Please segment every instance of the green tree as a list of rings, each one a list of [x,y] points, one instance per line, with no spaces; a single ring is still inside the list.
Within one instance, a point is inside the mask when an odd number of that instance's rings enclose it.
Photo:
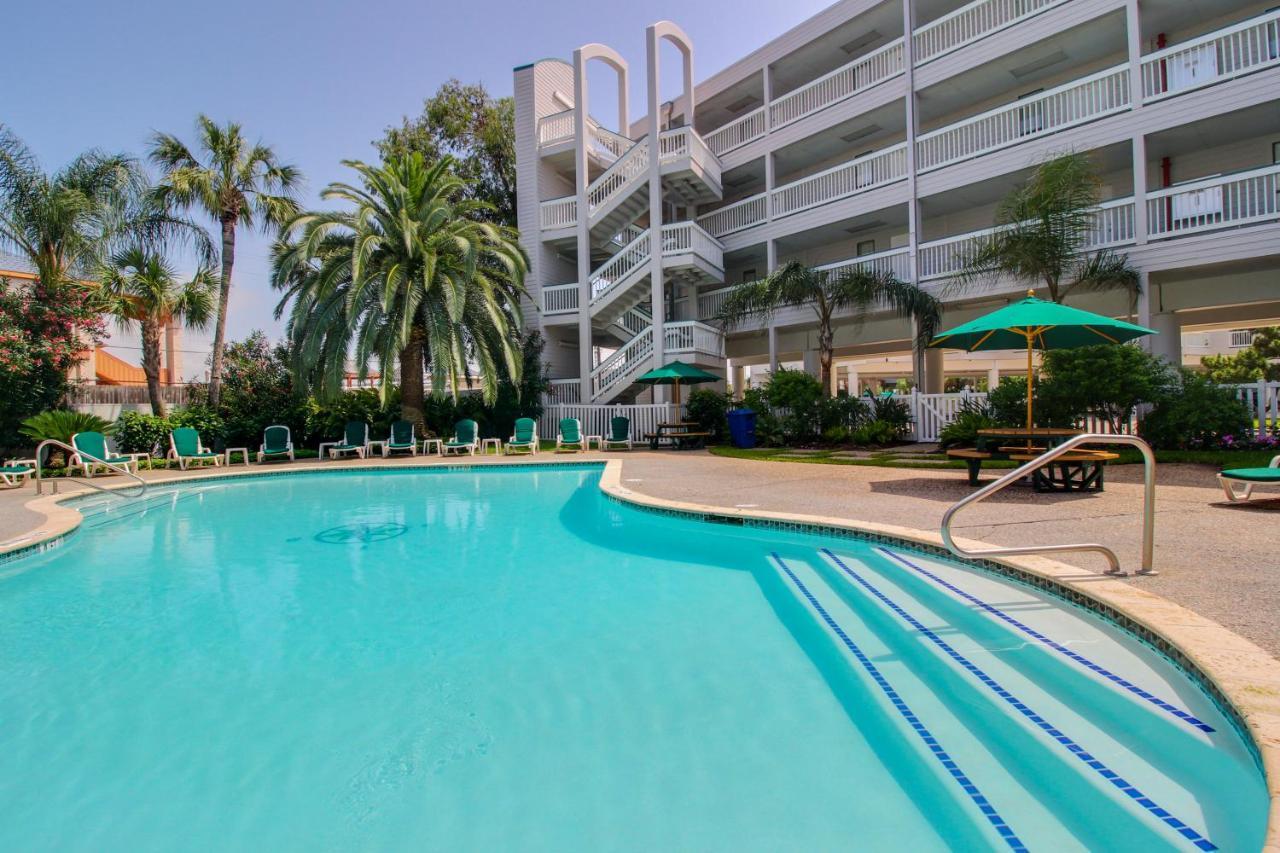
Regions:
[[[476,214],[502,225],[514,227],[516,223],[514,120],[514,100],[509,97],[493,99],[482,84],[465,85],[452,78],[424,103],[421,113],[415,118],[404,117],[399,127],[387,127],[382,138],[374,143],[383,158],[418,152],[430,163],[450,155],[456,159],[455,171],[464,183],[466,196],[487,203],[488,207],[476,209]]]
[[[726,298],[718,317],[722,325],[730,327],[752,317],[766,318],[781,307],[810,307],[817,318],[821,384],[825,395],[830,395],[832,362],[834,350],[834,321],[837,314],[851,311],[855,323],[861,323],[874,311],[886,307],[898,315],[916,321],[920,344],[927,343],[937,329],[941,314],[941,305],[935,297],[915,285],[902,281],[891,275],[856,267],[839,271],[815,270],[793,260],[777,270],[766,279],[737,285]]]
[[[1252,382],[1260,380],[1280,381],[1280,327],[1273,326],[1255,330],[1249,347],[1231,355],[1205,356],[1201,362],[1207,376],[1212,382],[1220,384],[1235,384]]]
[[[1062,303],[1073,291],[1126,291],[1133,306],[1140,289],[1138,272],[1129,265],[1127,256],[1105,249],[1090,252],[1102,184],[1086,153],[1069,153],[1040,163],[1025,183],[1011,191],[1001,202],[996,213],[996,231],[971,252],[959,281],[961,288],[994,275],[1005,275],[1048,290],[1051,301]]]
[[[222,421],[226,443],[231,446],[255,447],[260,443],[264,428],[277,423],[291,428],[295,442],[301,441],[307,426],[307,401],[296,387],[290,370],[291,356],[286,346],[271,344],[263,332],[255,331],[242,341],[229,343],[227,347],[222,397],[215,413]],[[189,411],[206,412],[208,387],[195,391]]]
[[[106,336],[103,319],[90,300],[90,292],[80,288],[64,288],[54,292],[41,281],[18,283],[0,277],[0,448],[15,449],[25,443],[19,430],[25,419],[59,405],[68,393],[70,372],[81,359],[83,351],[96,345]]]
[[[1162,359],[1132,344],[1096,346],[1048,351],[1044,353],[1040,379],[1041,394],[1049,398],[1047,404],[1050,411],[1068,411],[1078,415],[1089,414],[1107,420],[1113,432],[1123,432],[1140,404],[1159,402],[1177,382],[1177,371]]]
[[[221,271],[209,387],[209,401],[215,408],[220,401],[227,316],[233,271],[237,228],[242,226],[267,232],[290,220],[298,212],[294,195],[302,179],[296,167],[281,163],[272,149],[260,143],[249,144],[238,123],[219,125],[204,115],[197,117],[197,155],[176,136],[157,132],[151,140],[150,158],[166,172],[156,192],[163,203],[187,209],[198,208],[218,223],[221,231]]]
[[[519,334],[521,324],[520,301],[527,262],[513,229],[478,220],[474,214],[488,205],[463,197],[465,186],[452,172],[451,157],[429,166],[419,152],[391,156],[379,166],[344,160],[359,175],[361,186],[332,183],[321,197],[345,203],[342,211],[304,213],[295,219],[275,247],[273,284],[286,293],[277,309],[278,317],[292,301],[288,324],[297,374],[304,385],[322,396],[339,392],[349,354],[364,377],[372,360],[378,362],[384,396],[392,385],[394,366],[399,365],[402,417],[423,425],[424,368],[430,369],[434,389],[457,389],[472,378],[471,365],[477,368],[485,402],[492,402],[498,391],[501,364],[518,383],[522,368]]]
[[[176,320],[194,329],[204,329],[215,310],[214,281],[212,273],[203,267],[187,280],[183,281],[164,257],[138,246],[118,252],[102,272],[100,299],[109,314],[114,316],[122,327],[137,326],[141,338],[142,362],[153,414],[163,419],[167,414],[160,392],[161,336],[166,325]]]

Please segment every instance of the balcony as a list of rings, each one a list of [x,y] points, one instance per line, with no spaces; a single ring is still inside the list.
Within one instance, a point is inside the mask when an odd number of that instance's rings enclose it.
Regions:
[[[1130,98],[1128,65],[1121,65],[991,110],[920,136],[917,140],[917,169],[924,172],[1008,147],[1129,109]]]
[[[1261,15],[1184,43],[1169,47],[1144,57],[1142,61],[1142,87],[1144,102],[1151,102],[1280,64],[1280,10],[1272,10]]]
[[[951,277],[963,271],[969,257],[993,234],[997,232],[998,228],[987,228],[960,235],[922,243],[918,247],[917,261],[919,281]],[[1097,210],[1093,232],[1083,248],[1094,250],[1131,244],[1135,241],[1134,218],[1134,199],[1131,197],[1104,202]]]
[[[902,143],[879,152],[875,152],[779,187],[772,192],[773,216],[778,217],[786,216],[902,179],[906,177],[906,144]]]
[[[914,59],[917,67],[930,61],[1036,15],[1045,10],[1063,3],[1068,0],[977,0],[917,28],[913,36]]]
[[[1280,218],[1280,163],[1229,175],[1218,176],[1147,193],[1148,232],[1150,241],[1188,234],[1245,225]]]
[[[588,148],[589,154],[606,163],[611,163],[623,154],[632,144],[632,140],[600,125],[593,119],[588,118]],[[572,141],[575,136],[575,124],[576,110],[571,109],[545,116],[538,120],[537,133],[539,149],[552,148]]]
[[[579,285],[575,283],[542,287],[542,313],[547,316],[577,313],[579,305]]]

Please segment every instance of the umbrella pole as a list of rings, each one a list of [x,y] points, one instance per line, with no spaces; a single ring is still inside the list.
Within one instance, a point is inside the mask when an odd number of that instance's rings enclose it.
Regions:
[[[1028,331],[1027,336],[1027,401],[1026,405],[1027,441],[1028,451],[1031,447],[1031,440],[1033,433],[1033,340],[1031,335]]]

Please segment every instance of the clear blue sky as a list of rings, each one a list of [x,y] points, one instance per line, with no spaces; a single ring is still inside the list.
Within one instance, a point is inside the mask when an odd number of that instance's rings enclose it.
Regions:
[[[703,79],[828,5],[831,0],[719,0],[626,2],[441,2],[298,0],[225,0],[219,3],[164,3],[148,0],[119,4],[74,0],[70,2],[16,4],[5,13],[7,34],[0,72],[0,118],[52,169],[89,147],[141,153],[152,130],[165,130],[191,141],[194,116],[203,111],[217,120],[235,119],[305,173],[304,205],[318,205],[317,193],[330,181],[346,178],[340,159],[373,157],[370,142],[405,114],[417,114],[424,98],[450,77],[485,84],[494,95],[510,95],[513,67],[544,57],[570,58],[574,47],[595,40],[614,46],[636,67],[644,67],[644,26],[667,17],[682,26],[694,41],[697,80]],[[229,325],[233,338],[260,327],[277,336],[281,328],[270,316],[277,299],[267,283],[266,240],[255,236],[240,239]],[[633,113],[644,112],[643,74],[638,74],[632,95]],[[592,111],[610,119],[613,113],[595,105]],[[188,338],[192,347],[205,335]]]

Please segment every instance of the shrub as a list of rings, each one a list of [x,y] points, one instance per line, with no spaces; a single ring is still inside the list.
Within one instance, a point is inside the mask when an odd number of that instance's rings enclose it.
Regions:
[[[306,434],[307,402],[296,390],[288,368],[289,354],[284,346],[272,346],[262,332],[256,331],[243,341],[228,344],[225,354],[222,393],[218,414],[225,423],[223,438],[229,445],[256,447],[261,441],[263,431],[268,425],[281,424],[291,428],[296,445],[309,438]],[[207,388],[194,388],[193,401],[196,407],[203,407]]]
[[[308,436],[318,440],[332,440],[342,436],[346,423],[356,421],[368,423],[371,439],[385,438],[389,433],[391,423],[399,418],[399,396],[397,391],[388,395],[387,406],[383,405],[379,391],[371,389],[359,389],[341,393],[331,400],[309,401],[306,419],[306,431]]]
[[[1139,434],[1158,449],[1184,449],[1194,447],[1220,446],[1226,437],[1238,437],[1252,428],[1253,419],[1249,409],[1228,389],[1220,388],[1198,373],[1184,369],[1179,372],[1174,385],[1142,420],[1139,426]]]
[[[907,433],[912,422],[912,418],[909,405],[903,400],[893,397],[879,397],[873,399],[871,412],[872,422],[887,424],[892,430],[894,439],[899,439]]]
[[[989,414],[998,426],[1014,427],[1026,425],[1026,377],[1005,376],[988,395]],[[1085,412],[1073,408],[1070,402],[1056,395],[1053,388],[1036,376],[1033,387],[1034,401],[1034,418],[1036,426],[1063,428],[1072,428]]]
[[[1077,416],[1088,414],[1106,420],[1114,432],[1121,432],[1129,422],[1140,404],[1158,401],[1176,381],[1175,371],[1162,359],[1134,345],[1100,345],[1066,350],[1051,350],[1044,354],[1039,394],[1050,411],[1063,414],[1069,412]]]
[[[218,414],[206,406],[193,405],[170,413],[169,420],[171,428],[188,427],[196,429],[207,446],[221,450],[225,445],[225,424]]]
[[[731,396],[727,393],[704,389],[696,389],[689,394],[686,406],[686,416],[690,421],[698,423],[701,430],[711,433],[711,442],[723,441],[728,434],[727,412],[731,405]]]
[[[105,434],[112,434],[114,427],[112,423],[95,415],[71,410],[55,409],[32,416],[23,421],[20,431],[22,435],[32,440],[33,445],[50,438],[69,445],[74,433],[95,431]]]
[[[838,443],[827,438],[827,434],[839,429],[844,430],[846,434],[871,419],[871,410],[863,400],[855,396],[842,395],[837,397],[822,399],[819,404],[819,420],[825,441],[829,443]]]
[[[167,450],[169,432],[171,425],[169,420],[152,414],[130,411],[124,411],[116,422],[113,434],[119,451],[123,453],[149,453],[155,455],[158,449]]]
[[[939,438],[940,446],[944,449],[959,446],[973,446],[978,438],[978,430],[997,426],[987,407],[978,402],[966,401],[953,420],[940,431]]]
[[[885,420],[873,420],[864,424],[853,431],[851,437],[853,443],[862,446],[883,446],[891,444],[899,440],[901,436],[901,428],[893,422]]]
[[[820,407],[823,397],[821,384],[816,378],[802,371],[781,369],[772,374],[764,391],[772,416],[776,419],[785,443],[805,443],[813,440],[819,432]]]

